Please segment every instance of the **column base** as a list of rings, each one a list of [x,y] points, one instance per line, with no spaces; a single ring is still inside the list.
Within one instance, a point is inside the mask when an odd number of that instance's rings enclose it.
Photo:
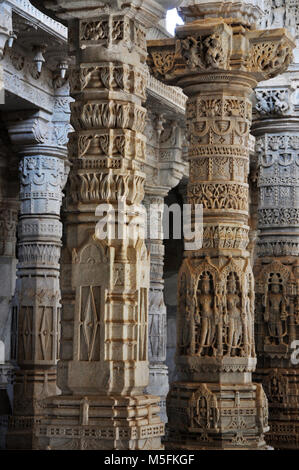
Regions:
[[[37,447],[41,450],[163,450],[161,443],[161,438],[164,434],[164,425],[158,415],[159,410],[157,397],[148,395],[131,397],[111,396],[65,396],[53,397],[46,400],[45,417],[36,429],[36,434],[38,443]]]
[[[165,447],[170,450],[176,449],[187,450],[268,450],[263,434],[269,430],[268,424],[267,401],[265,394],[261,385],[255,384],[239,384],[235,385],[211,383],[199,383],[177,382],[172,387],[167,399],[168,425],[168,441]]]
[[[36,443],[36,426],[40,423],[45,411],[45,399],[60,392],[56,384],[57,374],[55,369],[48,369],[18,370],[15,372],[14,385],[13,416],[10,417],[8,423],[8,429],[6,441],[6,448],[10,450],[34,450],[37,448]]]

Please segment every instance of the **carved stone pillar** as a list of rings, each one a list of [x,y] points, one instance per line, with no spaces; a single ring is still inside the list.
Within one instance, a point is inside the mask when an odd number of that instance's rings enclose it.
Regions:
[[[62,190],[65,184],[68,171],[66,160],[66,147],[57,140],[55,122],[49,122],[48,117],[41,112],[31,115],[18,113],[18,121],[9,121],[8,130],[13,143],[20,156],[20,213],[18,231],[18,258],[16,290],[13,302],[13,323],[17,328],[18,343],[17,354],[12,359],[17,361],[19,369],[15,372],[13,417],[10,421],[7,439],[7,447],[11,449],[35,449],[34,429],[43,412],[42,400],[46,397],[57,393],[56,378],[56,367],[59,349],[60,309],[60,267],[59,263],[61,246],[62,226],[60,219],[60,212],[62,200]]]
[[[299,66],[299,6],[288,0],[268,9],[264,22],[268,27],[287,26],[297,37],[297,46],[294,60],[285,74],[266,82],[261,83],[255,94],[255,119],[252,131],[256,137],[256,145],[259,172],[258,181],[259,192],[258,219],[259,236],[257,243],[257,258],[255,264],[256,294],[256,338],[258,362],[255,378],[262,383],[269,400],[269,418],[270,430],[266,441],[276,449],[299,449],[299,367],[298,362],[299,330],[299,160],[299,86],[298,78]]]
[[[19,205],[17,200],[12,198],[2,197],[0,200],[0,283],[1,287],[0,304],[0,342],[3,349],[0,355],[0,403],[1,407],[0,416],[0,449],[5,447],[5,438],[7,427],[8,417],[11,413],[11,406],[12,392],[11,387],[14,367],[11,362],[11,337],[12,315],[12,308],[11,303],[15,288],[16,274],[16,229],[18,217],[18,211]]]
[[[11,301],[15,290],[16,272],[16,229],[17,225],[19,204],[18,199],[16,163],[16,159],[11,148],[7,146],[5,141],[7,136],[3,136],[0,140],[0,283],[1,287],[0,300],[0,449],[4,449],[7,429],[8,419],[12,409],[12,389],[13,365],[11,362],[11,350],[14,346],[11,342],[11,330],[12,316]]]
[[[149,384],[147,388],[148,393],[160,395],[160,415],[163,421],[167,422],[166,407],[166,397],[169,389],[168,376],[168,370],[166,364],[167,327],[166,306],[164,300],[164,281],[163,277],[164,261],[163,229],[164,199],[172,187],[176,186],[182,177],[186,165],[183,161],[182,154],[184,135],[184,127],[182,122],[178,122],[167,119],[150,112],[146,128],[146,135],[148,139],[145,170],[146,174],[145,197],[144,204],[147,210],[148,219],[147,244],[150,254],[151,267],[150,274],[149,309]]]
[[[250,157],[249,172],[249,226],[249,241],[248,250],[251,256],[251,265],[254,266],[254,261],[256,257],[256,245],[258,230],[258,189],[257,185],[258,171],[257,157],[255,145],[256,142],[254,137],[250,135],[249,153]]]
[[[176,29],[176,39],[164,42],[152,41],[149,46],[149,64],[158,78],[182,88],[189,99],[187,103],[187,123],[189,139],[190,178],[188,188],[189,204],[203,204],[203,248],[187,252],[179,276],[179,300],[177,350],[177,365],[181,379],[172,385],[167,401],[169,424],[169,449],[265,449],[264,432],[268,431],[267,416],[267,400],[261,385],[252,382],[252,374],[256,365],[254,342],[254,283],[248,250],[248,202],[249,134],[252,112],[249,98],[258,81],[285,71],[291,61],[293,42],[285,30],[256,31],[250,21],[259,11],[252,2],[203,2],[193,1],[191,7],[184,6],[183,11],[186,17],[191,16],[197,20]],[[248,13],[242,16],[239,10],[240,6]],[[226,19],[208,17],[220,14]]]
[[[168,378],[168,370],[165,364],[166,356],[167,329],[166,326],[166,307],[164,301],[164,287],[163,274],[164,258],[163,229],[162,225],[164,206],[164,197],[168,192],[163,188],[156,188],[154,189],[145,187],[146,195],[144,201],[148,216],[148,232],[150,229],[150,224],[155,224],[157,232],[153,238],[148,237],[147,244],[150,254],[150,279],[149,302],[149,333],[149,384],[146,392],[160,396],[160,415],[163,422],[167,422],[166,407],[166,397],[169,389]]]
[[[142,394],[148,383],[148,319],[149,257],[142,234],[142,213],[141,202],[144,196],[144,174],[141,166],[145,160],[145,140],[144,132],[146,111],[143,107],[147,77],[145,65],[146,51],[146,28],[165,14],[163,2],[126,2],[94,2],[81,0],[73,7],[73,2],[46,2],[60,17],[69,19],[70,33],[70,49],[77,59],[71,78],[71,93],[75,100],[72,106],[72,121],[75,131],[71,136],[69,150],[72,164],[66,216],[66,247],[63,262],[63,298],[61,356],[59,364],[59,385],[63,394],[47,400],[46,418],[38,428],[39,448],[64,449],[161,449],[161,437],[164,433],[164,426],[159,417],[158,397]],[[108,235],[102,240],[99,227],[104,228],[103,215],[99,213],[105,204],[108,215]],[[112,229],[112,212],[117,217],[116,234]],[[129,226],[134,228],[134,236],[129,234]],[[120,238],[121,230],[125,236]]]

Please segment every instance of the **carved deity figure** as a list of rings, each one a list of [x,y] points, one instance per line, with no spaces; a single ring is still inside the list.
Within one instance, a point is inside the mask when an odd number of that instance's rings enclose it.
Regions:
[[[236,279],[231,273],[227,281],[227,300],[226,323],[228,327],[227,342],[227,354],[228,356],[236,354],[236,349],[240,347],[242,340],[242,317],[240,307],[240,298],[237,291]]]
[[[204,62],[202,60],[200,53],[199,47],[199,43],[197,39],[193,37],[189,37],[181,41],[182,56],[184,57],[188,65],[193,68],[199,67],[200,68],[205,68]]]
[[[284,0],[274,0],[273,2],[273,6],[272,13],[273,11],[272,21],[270,27],[273,28],[280,28],[285,26],[285,21],[286,9]]]
[[[282,344],[284,337],[287,333],[286,328],[286,322],[288,314],[287,311],[287,300],[285,296],[282,292],[282,284],[281,279],[278,274],[273,274],[270,280],[269,285],[268,292],[264,299],[264,305],[265,309],[264,318],[268,328],[268,334],[269,336],[264,339],[267,344]]]
[[[197,392],[193,393],[189,403],[188,409],[188,413],[191,419],[191,426],[198,429],[205,431],[212,429],[217,430],[219,422],[220,415],[216,397],[210,392],[205,384],[201,384],[201,385]]]
[[[218,34],[214,34],[212,35],[207,37],[204,41],[205,55],[205,59],[207,66],[208,67],[212,67],[216,68],[222,66],[220,65],[224,63],[225,58],[224,57],[224,51],[222,47],[221,38],[222,37]]]
[[[214,346],[215,341],[216,325],[217,321],[215,313],[214,296],[212,290],[211,283],[211,279],[208,273],[204,273],[200,281],[199,282],[199,286],[197,294],[197,309],[195,317],[195,321],[200,331],[198,338],[198,349],[197,354],[202,356],[203,348],[212,348],[214,357],[216,354],[216,350]]]

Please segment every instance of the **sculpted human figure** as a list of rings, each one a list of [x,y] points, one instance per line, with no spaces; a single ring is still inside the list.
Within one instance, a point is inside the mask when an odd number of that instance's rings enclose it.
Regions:
[[[181,41],[182,55],[190,66],[195,68],[196,67],[204,68],[204,64],[201,58],[201,57],[199,49],[199,45],[197,39],[193,37],[189,37],[184,40]]]
[[[209,421],[209,410],[207,401],[205,397],[201,397],[198,401],[197,399],[196,408],[196,412],[194,417],[194,421],[199,425],[199,427],[205,428],[208,425]]]
[[[209,429],[213,429],[217,430],[220,416],[219,410],[216,397],[209,391],[204,384],[192,397],[190,401],[190,405],[189,412],[194,426],[206,432]]]
[[[287,312],[287,301],[286,297],[282,294],[281,289],[282,286],[277,275],[274,274],[269,285],[269,290],[268,294],[265,299],[264,305],[265,309],[264,319],[268,327],[268,332],[269,336],[264,339],[269,344],[279,344],[283,343],[283,339],[286,334],[286,329],[283,324],[286,320],[288,315]]]
[[[197,354],[200,355],[202,354],[204,348],[213,348],[213,355],[216,355],[216,350],[214,347],[216,328],[216,320],[214,312],[214,298],[213,294],[211,290],[211,284],[209,276],[206,272],[202,278],[200,282],[200,287],[197,294],[197,301],[196,324],[200,326],[199,345]]]
[[[241,311],[239,307],[240,301],[237,291],[236,281],[234,277],[230,276],[227,282],[227,322],[228,326],[227,345],[228,346],[227,353],[228,356],[236,354],[236,348],[240,347],[240,345],[242,338],[242,320]]]
[[[217,34],[213,34],[205,39],[204,42],[204,46],[206,50],[205,59],[208,68],[209,67],[219,67],[221,63],[224,59],[223,55],[224,55],[223,49],[222,48],[220,35]]]
[[[256,110],[261,114],[267,114],[271,112],[271,108],[266,98],[262,92],[256,91],[256,97],[258,101],[257,100],[256,106]]]
[[[285,23],[285,15],[286,11],[284,3],[284,0],[274,0],[273,17],[271,27],[275,28],[279,28],[284,27]]]

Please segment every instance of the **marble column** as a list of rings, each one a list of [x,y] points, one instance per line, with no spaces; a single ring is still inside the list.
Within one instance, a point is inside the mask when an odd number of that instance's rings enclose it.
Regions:
[[[258,201],[258,193],[257,180],[258,170],[256,149],[255,147],[256,141],[254,136],[250,134],[249,157],[249,225],[249,244],[247,248],[251,255],[251,265],[254,266],[254,261],[256,257],[256,245],[258,230],[258,219],[257,215]]]
[[[14,367],[11,361],[11,352],[14,348],[14,342],[11,343],[12,309],[11,303],[15,288],[16,274],[16,230],[17,226],[19,205],[18,198],[18,183],[16,170],[17,166],[16,158],[11,148],[5,143],[7,136],[2,135],[0,141],[0,283],[1,287],[0,302],[0,449],[4,449],[8,420],[12,410],[12,382]]]
[[[70,138],[69,153],[72,164],[68,194],[66,221],[66,250],[63,257],[62,320],[61,355],[59,364],[58,382],[63,395],[46,400],[46,417],[37,430],[40,449],[123,449],[140,450],[161,449],[161,437],[164,433],[164,426],[159,416],[158,397],[142,393],[148,382],[148,302],[150,262],[142,230],[144,223],[141,204],[144,196],[144,175],[142,168],[145,158],[146,140],[144,134],[146,111],[143,105],[147,80],[145,63],[146,55],[146,29],[162,17],[169,2],[142,1],[134,2],[94,2],[81,0],[73,7],[73,2],[47,2],[48,7],[55,11],[58,17],[69,20],[70,34],[70,50],[75,56],[75,64],[71,77],[71,93],[75,101],[72,105],[71,121],[75,131]],[[112,224],[112,213],[116,216],[115,233]],[[100,236],[106,226],[108,230],[106,236]],[[107,214],[100,213],[104,206]],[[128,234],[131,227],[135,233]]]
[[[202,249],[187,251],[180,271],[178,291],[179,298],[177,350],[177,366],[180,374],[179,381],[172,385],[167,400],[167,409],[169,421],[169,449],[266,449],[264,434],[268,429],[268,412],[266,396],[261,385],[252,382],[252,374],[256,365],[254,341],[254,282],[248,249],[248,208],[249,132],[252,118],[251,93],[258,82],[285,71],[291,61],[294,42],[285,30],[257,31],[253,23],[260,13],[254,2],[192,2],[183,2],[181,10],[187,21],[185,25],[176,29],[176,38],[172,41],[152,41],[149,45],[149,64],[153,72],[167,83],[181,87],[188,98],[186,114],[189,144],[190,177],[188,187],[188,201],[192,206],[203,204],[203,244]]]
[[[20,157],[20,212],[18,230],[18,260],[16,289],[13,301],[13,322],[17,331],[18,347],[14,358],[19,366],[15,373],[13,415],[10,421],[7,437],[7,448],[12,449],[30,449],[35,448],[34,430],[43,412],[43,398],[57,393],[57,378],[56,367],[59,349],[60,311],[60,256],[62,229],[60,214],[62,199],[62,191],[66,182],[68,171],[65,142],[57,140],[57,124],[55,119],[41,111],[31,113],[19,112],[17,116],[10,115],[7,125],[11,140]]]
[[[298,76],[299,68],[299,7],[293,2],[287,1],[268,9],[264,22],[269,28],[286,25],[297,38],[297,46],[294,59],[287,72],[281,76],[260,84],[255,93],[255,118],[252,131],[256,137],[256,148],[258,160],[258,187],[259,191],[257,257],[255,264],[256,294],[256,340],[258,361],[255,376],[256,380],[262,383],[269,401],[269,417],[270,431],[267,437],[267,442],[276,449],[298,449],[299,445],[299,366],[298,362],[299,336],[299,181],[299,84]]]
[[[164,198],[167,193],[164,188],[160,188],[150,189],[146,188],[146,194],[144,202],[148,215],[148,230],[156,224],[156,233],[153,239],[148,236],[147,244],[150,254],[150,279],[149,302],[149,333],[149,384],[146,392],[160,396],[160,415],[163,422],[167,422],[166,407],[166,397],[169,389],[168,376],[168,370],[165,364],[166,356],[167,329],[166,324],[166,307],[164,301],[164,283],[163,276],[164,256],[163,233],[162,221],[164,209]],[[155,212],[151,214],[151,207],[154,208]]]
[[[146,134],[148,138],[147,149],[147,162],[145,166],[146,179],[144,204],[147,210],[147,244],[150,254],[150,265],[149,316],[149,384],[146,390],[149,393],[160,396],[160,415],[163,422],[167,422],[166,405],[166,397],[169,390],[168,369],[165,363],[166,359],[167,331],[167,313],[164,298],[164,246],[163,242],[164,234],[163,230],[164,200],[171,188],[176,186],[182,177],[185,169],[182,152],[185,131],[183,123],[170,120],[150,112],[146,128]]]

